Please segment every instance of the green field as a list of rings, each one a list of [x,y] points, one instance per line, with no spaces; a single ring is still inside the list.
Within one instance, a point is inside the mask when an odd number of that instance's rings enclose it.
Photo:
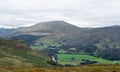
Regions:
[[[59,63],[64,65],[65,64],[79,65],[81,60],[83,59],[93,61],[97,61],[98,63],[107,64],[113,64],[113,61],[111,61],[99,58],[88,55],[84,55],[72,54],[57,54],[58,58],[58,61]],[[70,59],[72,58],[76,59],[74,61]]]
[[[40,50],[47,49],[49,47],[47,46],[43,46],[35,45],[30,47],[35,50]]]

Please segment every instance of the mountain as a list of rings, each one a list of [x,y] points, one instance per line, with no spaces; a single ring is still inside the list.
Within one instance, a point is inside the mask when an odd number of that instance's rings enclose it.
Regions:
[[[39,39],[39,38],[48,36],[60,34],[61,35],[66,33],[71,34],[72,33],[76,33],[77,30],[79,33],[80,28],[70,24],[63,21],[48,21],[50,22],[45,22],[39,23],[33,26],[27,27],[23,27],[15,29],[12,31],[7,32],[7,31],[3,33],[0,33],[0,37],[10,38],[15,39],[21,39],[27,41],[25,42],[29,44],[27,45],[33,44],[35,40]]]
[[[7,35],[4,37],[10,37],[20,35],[29,35],[38,36],[45,35],[43,36],[54,34],[52,33],[66,32],[76,30],[78,29],[79,31],[79,28],[70,24],[63,21],[51,21],[47,22],[42,22],[37,24],[33,26],[27,27],[23,27],[12,30],[14,31],[9,31],[9,33],[5,32],[3,33]],[[1,33],[0,36],[2,35]]]
[[[14,31],[6,32],[2,33],[4,34],[0,34],[0,36],[6,35],[3,37],[6,37],[14,39],[21,39],[25,40],[28,45],[31,45],[32,48],[36,50],[36,49],[41,51],[47,55],[49,55],[51,56],[60,52],[61,50],[65,52],[66,53],[74,53],[74,51],[71,51],[71,48],[74,48],[75,51],[76,49],[75,53],[80,54],[82,53],[91,55],[102,58],[112,60],[120,60],[120,57],[118,56],[120,53],[120,40],[119,42],[120,36],[120,26],[103,27],[99,28],[80,28],[78,27],[63,21],[51,21],[47,22],[42,22],[37,24],[33,26],[27,27],[18,28],[13,30]]]
[[[5,37],[9,34],[11,34],[11,32],[12,32],[16,29],[10,29],[4,28],[0,28],[0,37]]]
[[[25,67],[40,66],[49,66],[49,64],[47,64],[47,60],[49,60],[43,56],[44,55],[39,54],[31,49],[31,48],[24,43],[24,41],[18,40],[12,40],[8,39],[10,40],[6,39],[0,39],[0,66],[20,66]]]
[[[120,60],[120,57],[118,56],[120,53],[120,40],[119,42],[120,36],[120,26],[103,27],[101,28],[80,28],[73,26],[75,28],[64,31],[62,31],[46,36],[39,39],[35,41],[35,43],[33,47],[35,49],[39,49],[38,47],[46,49],[46,48],[50,49],[51,48],[55,48],[55,52],[54,50],[51,50],[51,53],[57,53],[61,50],[63,50],[68,53],[73,53],[69,50],[72,48],[76,48],[77,52],[77,54],[84,53],[86,53],[94,56],[99,57],[106,59],[113,60]],[[50,55],[49,53],[48,55]],[[45,51],[44,52],[45,54]]]
[[[48,22],[42,22],[30,27],[19,28],[18,31],[26,33],[31,32],[45,32],[49,34],[52,33],[59,32],[63,31],[61,32],[75,29],[79,29],[79,28],[72,25],[63,21],[50,21]]]

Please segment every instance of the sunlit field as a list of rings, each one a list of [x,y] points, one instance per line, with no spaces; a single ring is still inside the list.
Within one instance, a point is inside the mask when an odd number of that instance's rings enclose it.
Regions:
[[[71,54],[57,54],[58,58],[58,61],[59,63],[64,65],[65,64],[78,65],[80,65],[80,61],[83,59],[93,61],[97,61],[98,63],[107,64],[113,64],[113,61],[107,60],[100,58],[94,57],[89,55],[85,55]],[[71,60],[71,58],[75,58],[75,61]]]

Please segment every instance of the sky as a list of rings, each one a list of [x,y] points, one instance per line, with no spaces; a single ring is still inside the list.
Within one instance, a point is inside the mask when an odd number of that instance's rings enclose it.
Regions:
[[[8,28],[12,28],[28,26],[34,25],[34,24],[47,21],[55,21],[62,20],[80,27],[100,27],[116,25],[120,25],[120,0],[0,0],[0,27]]]

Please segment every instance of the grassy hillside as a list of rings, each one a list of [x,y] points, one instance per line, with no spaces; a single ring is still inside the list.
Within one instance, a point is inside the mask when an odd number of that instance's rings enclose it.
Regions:
[[[29,67],[34,66],[49,66],[47,63],[47,61],[48,59],[39,54],[34,51],[22,41],[20,40],[12,40],[0,39],[0,66],[24,66],[22,67],[26,66],[25,67],[29,66],[27,67],[31,66]]]

